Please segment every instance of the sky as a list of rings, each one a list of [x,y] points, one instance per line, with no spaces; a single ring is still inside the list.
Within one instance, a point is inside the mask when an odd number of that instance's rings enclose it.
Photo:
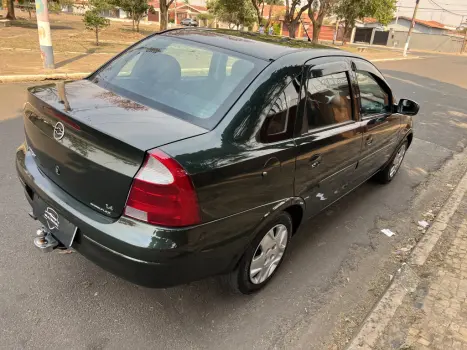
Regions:
[[[437,21],[447,25],[459,26],[463,18],[465,23],[467,20],[467,0],[420,0],[419,9],[417,13],[417,19]],[[397,4],[398,6],[398,15],[403,16],[412,17],[415,4],[415,0],[398,0]],[[443,9],[447,10],[449,11],[444,11]]]

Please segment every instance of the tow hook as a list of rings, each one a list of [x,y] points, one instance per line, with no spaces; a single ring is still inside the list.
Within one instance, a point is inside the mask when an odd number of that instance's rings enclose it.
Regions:
[[[50,252],[52,252],[58,245],[59,244],[57,240],[52,236],[50,232],[46,231],[45,228],[41,228],[36,231],[37,236],[34,240],[34,245],[41,251],[45,253]]]

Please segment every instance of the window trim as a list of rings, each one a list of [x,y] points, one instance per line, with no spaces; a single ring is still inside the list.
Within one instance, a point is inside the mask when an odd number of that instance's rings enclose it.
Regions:
[[[342,122],[335,124],[327,126],[325,126],[313,129],[309,129],[308,132],[302,133],[299,137],[309,136],[315,134],[335,129],[349,125],[352,125],[358,123],[357,121],[353,120],[347,120],[349,121]]]

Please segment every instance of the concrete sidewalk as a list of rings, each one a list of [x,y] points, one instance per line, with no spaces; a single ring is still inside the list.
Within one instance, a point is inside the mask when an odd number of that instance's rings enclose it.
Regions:
[[[407,264],[403,266],[391,285],[365,321],[359,332],[350,344],[347,350],[386,350],[390,349],[411,350],[467,350],[467,215],[467,175],[465,175],[424,237],[415,248]]]

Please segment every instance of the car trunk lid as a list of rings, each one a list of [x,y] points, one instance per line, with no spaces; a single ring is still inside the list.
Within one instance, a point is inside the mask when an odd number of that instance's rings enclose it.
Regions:
[[[83,203],[107,216],[118,218],[123,210],[133,178],[142,164],[147,150],[176,141],[205,133],[207,130],[162,112],[142,105],[104,89],[86,80],[76,82],[52,84],[29,89],[28,101],[25,106],[25,129],[27,142],[41,171],[66,192]]]

